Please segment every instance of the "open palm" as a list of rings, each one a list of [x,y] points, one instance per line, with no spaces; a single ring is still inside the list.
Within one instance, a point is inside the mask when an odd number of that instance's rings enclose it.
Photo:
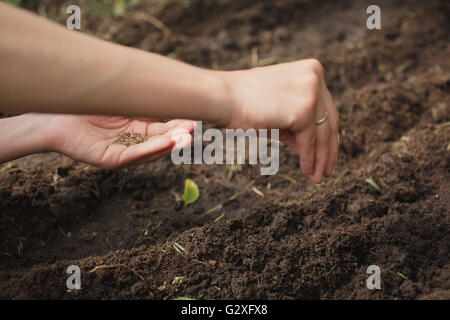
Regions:
[[[172,137],[176,131],[181,129],[185,132],[191,132],[194,128],[194,120],[172,120],[164,123],[149,121],[149,119],[133,120],[129,118],[113,116],[71,115],[59,115],[48,115],[50,121],[46,124],[51,132],[52,140],[56,150],[72,158],[95,165],[105,169],[111,169],[140,164],[151,161],[169,154],[175,145],[175,141]],[[116,137],[124,132],[137,133],[149,137],[145,142],[129,146],[114,144]],[[184,144],[192,142],[184,140]]]

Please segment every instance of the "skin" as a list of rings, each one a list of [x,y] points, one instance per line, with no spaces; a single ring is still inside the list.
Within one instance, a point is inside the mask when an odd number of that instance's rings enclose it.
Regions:
[[[151,121],[131,120],[132,116],[162,119],[191,119],[207,121],[231,128],[280,129],[280,138],[298,153],[302,170],[316,183],[331,175],[338,151],[338,115],[332,98],[326,86],[323,67],[316,59],[309,59],[266,67],[227,72],[202,69],[155,54],[102,41],[81,33],[72,31],[20,9],[0,2],[0,110],[19,113],[34,112],[17,117],[0,120],[0,144],[4,147],[0,156],[0,163],[28,154],[45,151],[58,151],[76,159],[109,169],[146,162],[168,154],[176,143],[170,136],[178,129],[193,131],[193,120],[176,120],[166,123]],[[127,148],[111,144],[116,136],[123,132],[149,133],[150,137],[145,143]],[[327,113],[329,118],[319,126],[315,123]]]

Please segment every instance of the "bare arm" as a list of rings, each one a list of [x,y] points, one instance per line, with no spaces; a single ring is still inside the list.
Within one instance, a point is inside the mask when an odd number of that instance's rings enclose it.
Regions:
[[[217,122],[229,118],[229,105],[224,82],[214,72],[198,68],[155,54],[106,42],[78,32],[71,32],[64,27],[12,6],[0,2],[0,109],[18,112],[38,111],[43,112],[124,115],[133,116],[150,116],[154,118],[186,118]]]

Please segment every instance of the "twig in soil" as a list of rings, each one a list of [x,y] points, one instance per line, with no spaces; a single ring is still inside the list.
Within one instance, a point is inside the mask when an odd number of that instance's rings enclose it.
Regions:
[[[445,128],[450,126],[450,122],[446,122],[444,123],[440,123],[435,126],[438,128]]]
[[[239,192],[235,192],[232,196],[228,198],[223,202],[210,209],[201,215],[202,216],[206,215],[219,210],[222,209],[225,204],[237,198],[239,194]]]
[[[100,269],[113,268],[124,268],[132,272],[133,273],[145,283],[146,282],[144,278],[135,270],[134,269],[122,264],[118,264],[116,265],[102,265],[94,267],[93,269],[88,272],[89,273],[95,272],[96,271]]]
[[[256,193],[258,196],[263,197],[264,197],[264,195],[260,190],[255,187],[252,188],[252,189],[254,193]]]
[[[255,182],[252,180],[243,188],[238,192],[236,192],[230,197],[220,204],[216,206],[202,214],[200,215],[203,216],[209,214],[216,211],[220,209],[227,203],[235,199],[244,191]]]
[[[133,16],[135,20],[142,21],[146,22],[151,24],[158,29],[163,32],[164,36],[167,38],[171,35],[171,31],[163,22],[151,15],[147,13],[143,12],[136,12]]]
[[[290,182],[293,184],[296,184],[297,182],[295,179],[287,175],[281,175],[281,177]]]
[[[147,216],[158,212],[158,209],[157,209],[146,208],[142,209],[130,212],[125,215],[129,216]]]

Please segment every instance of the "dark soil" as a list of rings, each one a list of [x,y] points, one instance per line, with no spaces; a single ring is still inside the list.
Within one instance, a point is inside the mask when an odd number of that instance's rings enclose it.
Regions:
[[[53,154],[31,156],[4,166],[0,176],[0,298],[119,298],[170,299],[182,296],[209,299],[450,299],[449,215],[450,151],[449,99],[450,81],[449,2],[445,0],[413,1],[378,1],[382,11],[382,30],[367,30],[365,24],[368,1],[243,1],[190,0],[188,8],[179,1],[143,1],[128,10],[124,17],[113,17],[108,9],[87,1],[78,1],[84,11],[83,30],[102,38],[167,55],[205,68],[235,69],[312,57],[320,58],[326,70],[328,82],[341,115],[341,139],[340,154],[334,175],[319,186],[312,185],[300,171],[297,156],[283,145],[280,151],[280,172],[273,176],[260,176],[258,166],[175,166],[168,158],[134,168],[106,171]],[[186,208],[180,199],[186,178],[194,179],[200,189],[200,199]],[[79,264],[82,274],[82,289],[70,291],[66,288],[67,266]],[[378,265],[381,269],[382,290],[367,290],[368,265]],[[49,18],[63,22],[67,3],[44,1]],[[140,12],[146,12],[163,21],[170,30],[170,35],[135,16]],[[364,181],[370,177],[381,187],[380,193]],[[186,253],[176,251],[173,246],[175,242],[186,249]],[[186,276],[180,284],[173,283],[175,276]],[[253,186],[264,193],[264,198],[253,191]],[[222,209],[209,211],[223,202]],[[237,191],[239,196],[227,202]],[[214,222],[223,212],[225,217]]]

